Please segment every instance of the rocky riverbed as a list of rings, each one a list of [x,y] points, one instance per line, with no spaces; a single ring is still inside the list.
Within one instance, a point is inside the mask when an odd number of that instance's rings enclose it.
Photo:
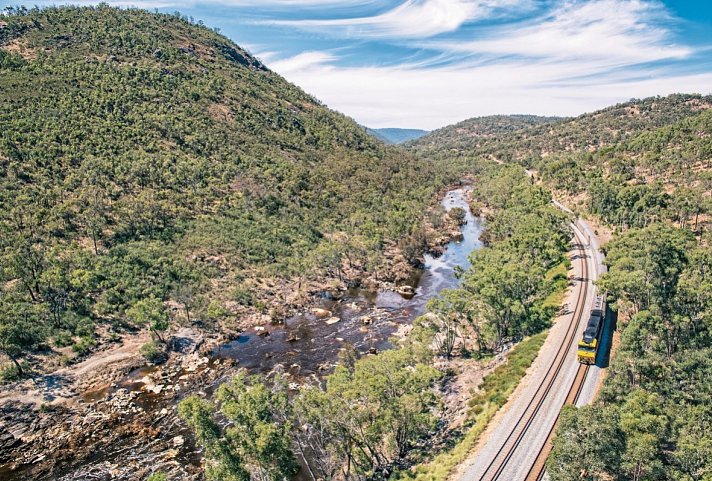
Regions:
[[[441,203],[447,210],[458,207],[465,210],[465,222],[456,236],[459,240],[446,243],[441,256],[425,255],[425,269],[395,290],[339,289],[325,291],[308,307],[303,308],[280,325],[258,324],[247,329],[236,339],[229,342],[220,334],[186,326],[173,334],[175,350],[162,366],[147,366],[135,348],[144,340],[139,335],[71,367],[0,390],[0,480],[84,480],[99,479],[125,480],[142,479],[159,469],[182,480],[199,479],[201,457],[190,434],[175,412],[178,401],[190,392],[208,397],[216,386],[242,368],[268,376],[276,372],[289,376],[293,390],[305,383],[317,382],[334,367],[339,352],[348,342],[365,354],[388,348],[391,335],[406,333],[414,318],[423,313],[428,300],[444,289],[457,286],[456,266],[467,268],[467,256],[480,246],[481,222],[469,212],[467,187],[448,192]],[[454,417],[462,416],[462,399],[471,384],[479,382],[482,374],[470,375],[471,379],[455,379],[447,389],[446,406]],[[469,367],[452,365],[456,372],[474,372]]]

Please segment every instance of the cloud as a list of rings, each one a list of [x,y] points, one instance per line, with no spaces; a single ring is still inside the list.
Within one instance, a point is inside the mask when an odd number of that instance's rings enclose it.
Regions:
[[[71,0],[66,2],[54,0],[36,0],[32,2],[10,2],[10,4],[20,4],[25,3],[35,5],[53,5],[58,4],[85,5],[96,5],[100,3],[106,3],[113,6],[142,8],[146,9],[163,8],[178,8],[182,9],[193,8],[203,5],[219,5],[225,7],[288,7],[292,8],[299,7],[343,7],[366,6],[374,4],[377,0]]]
[[[310,51],[270,65],[274,70],[337,109],[372,127],[396,126],[431,129],[473,116],[501,113],[532,113],[556,115],[574,115],[635,97],[682,92],[711,93],[712,73],[676,73],[697,51],[689,46],[672,44],[669,26],[674,21],[661,3],[638,0],[559,1],[544,14],[523,20],[501,22],[498,26],[463,29],[445,40],[439,39],[413,42],[432,54],[413,63],[387,66],[372,65],[344,67],[345,62],[331,54]],[[451,28],[475,14],[464,2],[425,2],[404,2],[399,8],[410,9],[396,18],[386,14],[366,20],[343,20],[353,26],[362,23],[369,28],[364,35],[425,35]],[[436,14],[429,12],[430,20],[416,24],[409,14],[426,17],[421,8],[449,8],[462,7],[452,24],[439,20]],[[435,61],[447,57],[447,62]]]
[[[304,62],[305,69],[293,68],[285,72],[273,64],[274,69],[330,106],[351,116],[361,123],[370,127],[394,127],[434,129],[472,116],[498,114],[533,113],[545,115],[575,115],[607,106],[631,98],[678,92],[710,93],[712,73],[664,76],[655,71],[626,73],[618,72],[595,78],[574,77],[581,65],[514,61],[503,64],[431,69],[413,69],[406,67],[381,67],[337,68],[325,63]],[[294,67],[298,62],[285,64]]]
[[[318,67],[321,69],[330,69],[328,63],[336,59],[334,55],[324,52],[313,51],[309,52],[304,52],[290,58],[272,62],[269,69],[280,72],[283,75],[298,74],[311,71]],[[263,54],[257,57],[263,57]]]
[[[600,0],[589,2],[567,2],[545,17],[524,22],[519,25],[509,25],[489,30],[486,37],[466,42],[445,42],[430,45],[445,50],[502,56],[513,55],[538,58],[561,59],[572,59],[579,58],[604,60],[609,64],[624,64],[648,62],[664,59],[688,57],[693,52],[690,48],[669,43],[670,31],[660,25],[665,20],[670,20],[667,12],[661,4],[641,1]]]
[[[329,31],[355,37],[382,37],[421,38],[430,37],[443,33],[455,31],[468,21],[493,15],[495,12],[516,7],[521,11],[528,2],[512,0],[407,0],[398,6],[380,15],[364,17],[339,19],[275,21],[274,24],[314,30]]]

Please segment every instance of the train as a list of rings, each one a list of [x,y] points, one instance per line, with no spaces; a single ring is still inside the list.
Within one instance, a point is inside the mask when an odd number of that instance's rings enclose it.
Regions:
[[[606,316],[605,295],[600,294],[595,297],[593,306],[591,310],[589,320],[581,338],[578,343],[577,358],[579,363],[591,365],[595,363],[598,350],[600,343],[600,338]]]

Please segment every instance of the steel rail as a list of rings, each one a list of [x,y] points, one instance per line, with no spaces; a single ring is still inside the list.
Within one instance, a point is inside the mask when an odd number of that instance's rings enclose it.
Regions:
[[[525,481],[541,481],[546,473],[546,461],[552,449],[552,443],[555,431],[559,423],[561,414],[560,411],[548,434],[546,440],[540,449],[534,462],[528,472]],[[570,389],[564,405],[575,405],[579,398],[586,380],[587,375],[589,371],[590,365],[581,364],[578,369],[576,377]]]
[[[583,241],[574,228],[574,236],[583,259],[582,286],[577,299],[577,303],[571,323],[568,327],[563,341],[559,347],[552,363],[545,374],[534,395],[527,405],[516,424],[481,476],[479,481],[494,481],[498,479],[540,410],[553,386],[566,360],[568,351],[576,338],[577,328],[585,312],[585,307],[589,284],[588,274],[589,268]],[[506,449],[512,440],[514,440],[510,447]]]

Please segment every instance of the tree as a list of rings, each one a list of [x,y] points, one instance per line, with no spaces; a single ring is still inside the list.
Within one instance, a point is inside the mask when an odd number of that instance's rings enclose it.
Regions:
[[[156,337],[161,343],[165,343],[160,333],[166,330],[169,326],[169,319],[163,303],[161,300],[153,296],[146,298],[138,301],[128,310],[126,314],[129,320],[134,324],[138,326],[146,326]]]
[[[547,468],[552,481],[602,481],[610,479],[618,472],[621,453],[624,447],[623,436],[618,427],[619,414],[615,408],[594,405],[578,408],[566,405],[562,411],[551,453],[547,462]]]
[[[278,381],[271,390],[256,377],[248,378],[241,372],[229,382],[221,385],[216,397],[220,405],[220,411],[233,425],[225,429],[224,435],[231,448],[245,460],[247,469],[251,472],[253,479],[260,481],[281,481],[288,480],[299,470],[291,446],[290,433],[292,429],[290,420],[288,399],[283,383]]]
[[[435,380],[440,377],[440,373],[433,368],[418,362],[415,355],[410,349],[402,348],[359,359],[352,371],[339,366],[327,381],[327,394],[335,403],[333,412],[338,418],[333,420],[336,431],[336,438],[344,442],[344,447],[340,451],[346,464],[346,476],[353,471],[360,473],[384,470],[394,460],[402,459],[411,448],[413,443],[433,426],[435,419],[430,410],[436,400],[431,388]]]
[[[23,235],[16,236],[11,242],[8,238],[8,245],[3,263],[7,266],[8,273],[11,278],[16,278],[20,280],[33,301],[38,302],[41,297],[41,277],[47,265],[47,261],[45,257],[46,249],[45,245],[37,239]]]
[[[99,243],[103,234],[103,230],[107,224],[107,216],[108,206],[104,199],[104,193],[106,186],[91,186],[86,186],[78,194],[82,220],[86,228],[91,235],[94,252],[97,256],[99,253]]]
[[[662,413],[660,407],[661,401],[658,396],[638,389],[630,395],[621,409],[620,427],[626,441],[625,449],[621,455],[621,470],[628,475],[632,481],[641,481],[647,479],[662,479],[661,475],[663,466],[660,448],[666,439],[668,428],[668,417]]]
[[[280,381],[271,390],[256,377],[249,378],[242,372],[220,387],[216,395],[217,405],[193,396],[180,403],[179,413],[193,428],[201,442],[206,446],[209,466],[206,474],[210,480],[228,480],[285,481],[295,474],[298,468],[291,446],[290,434],[292,427],[289,415],[289,405],[286,393]],[[229,426],[223,429],[216,423],[213,417],[217,412],[230,422]]]
[[[350,458],[353,446],[353,438],[349,435],[344,422],[343,413],[339,412],[341,404],[317,386],[305,386],[294,401],[293,412],[294,425],[293,438],[296,449],[308,471],[312,481],[334,479],[341,468],[346,464],[348,475],[351,464]]]
[[[543,294],[544,274],[543,269],[527,257],[521,257],[515,253],[505,249],[490,248],[477,251],[472,258],[472,266],[463,278],[462,287],[481,302],[482,313],[495,332],[495,347],[500,348],[509,336],[519,337],[534,330],[534,326],[529,325],[531,310],[535,302]]]
[[[602,290],[607,291],[625,305],[629,306],[632,313],[650,309],[664,317],[673,310],[668,308],[674,296],[679,276],[687,263],[687,254],[693,239],[691,233],[661,224],[656,224],[644,229],[632,229],[607,245],[607,263],[611,271],[602,277],[599,283]]]
[[[698,346],[709,345],[712,335],[712,289],[712,249],[706,248],[693,249],[689,254],[689,263],[680,277],[677,287],[675,297],[672,303],[678,312],[677,316],[681,317],[687,321],[678,343],[691,343]],[[682,324],[678,320],[677,325]]]
[[[228,442],[224,437],[219,424],[213,419],[214,407],[211,403],[195,395],[191,395],[182,401],[178,407],[179,414],[194,431],[199,442],[204,447],[207,461],[206,472],[206,478],[211,481],[250,481],[250,475],[244,466],[244,460],[236,451],[232,450]]]
[[[709,434],[712,429],[712,413],[709,404],[686,408],[682,410],[676,420],[675,432],[679,433],[675,445],[675,450],[672,454],[675,471],[679,471],[674,479],[687,479],[695,481],[706,481],[712,474],[712,438]]]
[[[19,299],[7,294],[0,295],[0,351],[12,361],[17,370],[18,374],[23,375],[23,370],[18,360],[19,356],[29,349],[36,348],[47,336],[47,312],[44,306]]]
[[[430,314],[425,316],[420,324],[426,323],[433,331],[433,342],[438,353],[443,356],[449,359],[455,349],[458,338],[462,336],[462,328],[465,324],[466,315],[465,312],[465,306],[457,298],[456,291],[446,291],[441,293],[441,297],[431,299],[426,306]]]
[[[176,301],[182,305],[188,323],[191,323],[191,311],[196,301],[196,293],[194,288],[187,284],[181,284],[170,294]]]

